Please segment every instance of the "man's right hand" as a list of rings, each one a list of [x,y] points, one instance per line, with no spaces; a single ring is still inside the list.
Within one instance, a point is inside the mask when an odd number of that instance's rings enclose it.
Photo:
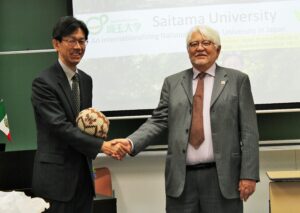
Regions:
[[[108,141],[104,141],[104,142],[101,148],[101,151],[107,155],[112,157],[118,160],[122,160],[125,156],[127,153],[131,153],[131,148],[132,150],[131,144],[128,139],[113,139],[115,140]]]

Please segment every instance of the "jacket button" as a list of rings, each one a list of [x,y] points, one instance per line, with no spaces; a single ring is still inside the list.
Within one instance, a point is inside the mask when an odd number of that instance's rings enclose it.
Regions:
[[[187,150],[183,149],[182,152],[185,153],[186,151]]]
[[[186,129],[186,133],[190,132],[189,131],[189,129]]]

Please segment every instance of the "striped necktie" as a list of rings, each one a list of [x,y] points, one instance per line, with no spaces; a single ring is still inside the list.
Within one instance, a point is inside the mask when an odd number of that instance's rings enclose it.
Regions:
[[[72,79],[72,96],[75,108],[76,108],[76,114],[78,114],[80,110],[80,100],[79,83],[79,77],[77,73],[72,77],[71,81]]]

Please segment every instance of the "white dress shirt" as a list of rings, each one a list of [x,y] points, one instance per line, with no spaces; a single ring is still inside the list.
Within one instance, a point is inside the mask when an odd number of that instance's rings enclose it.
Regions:
[[[213,162],[214,162],[214,158],[213,149],[211,129],[210,114],[210,104],[214,81],[215,76],[216,64],[214,64],[205,72],[207,73],[204,78],[204,89],[203,112],[203,117],[204,135],[205,139],[198,149],[196,149],[191,145],[188,142],[187,154],[186,161],[187,165],[192,165],[200,163]],[[197,77],[200,72],[197,69],[193,68],[193,77],[192,81],[193,90],[193,94],[195,94],[196,89],[198,81]]]
[[[75,72],[61,61],[59,58],[58,61],[66,75],[71,88],[72,88],[72,79],[76,72],[77,74],[78,72],[77,68]]]

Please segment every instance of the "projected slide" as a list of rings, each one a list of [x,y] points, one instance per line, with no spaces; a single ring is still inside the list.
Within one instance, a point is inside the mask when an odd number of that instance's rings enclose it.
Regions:
[[[162,0],[73,0],[73,7],[74,16],[84,21],[87,25],[90,31],[89,41],[85,55],[79,67],[91,75],[94,81],[94,106],[103,111],[118,111],[152,109],[156,107],[158,103],[162,84],[165,77],[191,67],[186,48],[186,35],[190,28],[196,25],[208,25],[216,29],[221,35],[222,50],[217,63],[222,66],[235,68],[247,73],[250,77],[255,104],[292,103],[300,102],[300,1],[249,1],[241,0],[229,1],[219,0],[211,1],[179,0],[168,1]]]

